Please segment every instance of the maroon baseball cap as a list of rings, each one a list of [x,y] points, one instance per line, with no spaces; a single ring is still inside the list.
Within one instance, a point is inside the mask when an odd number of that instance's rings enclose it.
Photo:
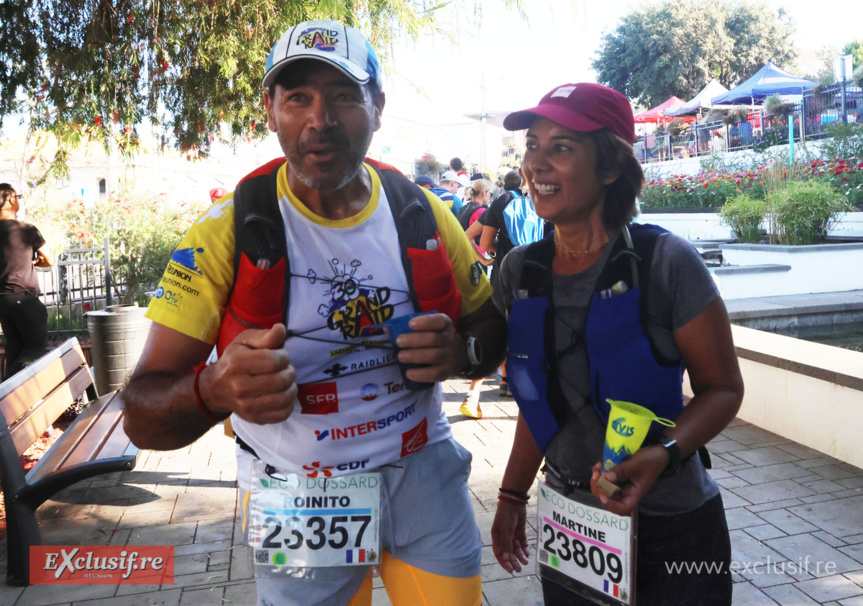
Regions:
[[[504,127],[511,131],[529,128],[537,117],[544,117],[560,125],[575,131],[586,132],[607,128],[631,144],[635,142],[635,132],[632,108],[624,95],[613,89],[594,83],[572,83],[558,86],[544,96],[536,107],[511,113],[503,120]]]

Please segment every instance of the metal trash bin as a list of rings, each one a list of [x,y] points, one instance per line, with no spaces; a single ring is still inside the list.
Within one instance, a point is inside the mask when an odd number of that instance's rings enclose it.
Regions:
[[[120,388],[128,376],[134,369],[143,350],[151,323],[145,316],[146,309],[131,305],[113,305],[101,310],[86,313],[88,328],[91,340],[91,351],[95,383],[98,395],[103,395]]]

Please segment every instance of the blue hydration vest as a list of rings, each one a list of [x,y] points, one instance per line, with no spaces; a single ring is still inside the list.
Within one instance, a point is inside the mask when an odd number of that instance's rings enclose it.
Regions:
[[[650,268],[657,237],[666,230],[652,225],[632,223],[617,241],[598,279],[591,301],[584,331],[590,374],[590,395],[596,414],[606,423],[610,408],[605,399],[629,401],[651,409],[657,416],[675,420],[683,408],[682,379],[684,365],[681,359],[669,360],[660,354],[645,332],[643,324],[645,306],[643,298],[649,279]],[[569,408],[559,384],[554,332],[553,279],[552,262],[555,252],[553,237],[528,246],[516,294],[522,295],[513,301],[508,320],[508,339],[507,378],[523,417],[527,423],[540,450],[544,452],[554,436],[567,419]],[[655,434],[663,427],[654,422],[650,433]]]

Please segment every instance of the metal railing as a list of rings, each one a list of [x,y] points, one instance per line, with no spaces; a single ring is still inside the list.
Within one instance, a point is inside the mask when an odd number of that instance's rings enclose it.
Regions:
[[[112,282],[110,265],[111,260],[109,239],[105,237],[102,248],[78,248],[68,249],[58,254],[56,264],[38,272],[42,294],[39,297],[48,309],[48,335],[57,337],[84,333],[87,329],[84,316],[87,312],[102,309],[113,303]]]
[[[634,146],[636,157],[644,164],[746,149],[762,150],[773,145],[788,143],[789,131],[789,120],[794,119],[794,141],[818,140],[827,136],[827,126],[838,123],[863,123],[863,90],[852,82],[845,81],[805,91],[800,102],[796,103],[789,115],[770,115],[762,108],[750,109],[746,120],[730,124],[719,121],[695,123],[682,126],[680,131],[672,134],[663,129],[658,133],[643,135],[637,139]],[[677,130],[673,125],[669,130]]]

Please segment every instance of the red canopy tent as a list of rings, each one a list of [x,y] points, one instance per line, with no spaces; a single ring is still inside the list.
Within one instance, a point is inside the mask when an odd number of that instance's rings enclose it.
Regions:
[[[684,104],[685,101],[675,96],[673,96],[659,105],[646,111],[635,115],[634,120],[636,124],[653,123],[666,122],[665,114],[665,110]],[[681,119],[686,122],[694,121],[695,117],[682,117]]]

